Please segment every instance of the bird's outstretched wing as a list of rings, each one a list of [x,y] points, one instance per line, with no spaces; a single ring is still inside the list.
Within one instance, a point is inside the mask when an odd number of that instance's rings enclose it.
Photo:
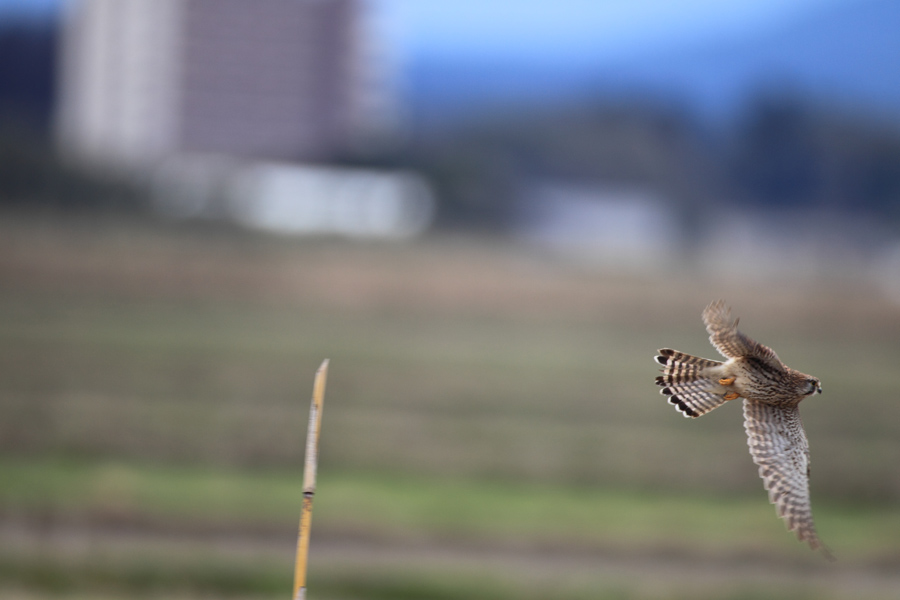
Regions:
[[[777,513],[785,522],[788,529],[794,532],[800,540],[808,543],[813,550],[821,550],[831,559],[831,554],[818,538],[811,511],[809,488],[809,455],[808,444],[797,406],[779,407],[744,398],[743,408],[750,455],[759,467],[759,473],[769,494],[770,502],[775,504]]]
[[[784,370],[784,365],[772,349],[749,338],[737,329],[738,319],[732,320],[730,309],[722,299],[710,304],[703,312],[702,317],[707,330],[710,335],[710,341],[717,350],[726,358],[755,357],[772,368],[779,370]]]

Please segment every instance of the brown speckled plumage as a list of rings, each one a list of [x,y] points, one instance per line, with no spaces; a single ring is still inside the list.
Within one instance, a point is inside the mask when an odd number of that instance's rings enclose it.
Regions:
[[[737,329],[738,320],[732,320],[727,306],[722,300],[711,303],[703,312],[703,319],[712,344],[728,361],[722,362],[696,357],[670,349],[660,349],[656,361],[665,367],[655,383],[663,388],[661,392],[685,417],[696,418],[732,399],[743,398],[744,424],[751,456],[758,467],[770,500],[789,529],[814,549],[830,554],[817,535],[811,513],[809,490],[809,448],[797,406],[806,397],[821,390],[819,380],[784,365],[773,350],[749,338]]]

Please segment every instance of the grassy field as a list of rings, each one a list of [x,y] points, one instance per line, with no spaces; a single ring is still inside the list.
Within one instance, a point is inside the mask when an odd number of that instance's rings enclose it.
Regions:
[[[323,357],[332,359],[323,422],[319,491],[313,528],[311,589],[328,598],[622,598],[891,597],[900,556],[900,410],[894,398],[892,376],[900,359],[900,311],[863,277],[822,275],[797,282],[749,280],[683,266],[650,273],[597,271],[498,240],[435,238],[404,245],[283,240],[217,231],[193,231],[137,225],[42,222],[9,218],[0,228],[0,597],[269,597],[289,591],[306,419],[313,373]],[[747,453],[739,406],[728,405],[696,421],[682,419],[657,393],[653,352],[664,345],[714,358],[698,315],[717,296],[730,300],[747,333],[774,347],[788,364],[822,378],[825,393],[804,403],[803,415],[812,450],[813,506],[821,535],[841,560],[831,567],[796,543],[776,518]]]
[[[431,598],[474,596],[493,598],[548,597],[729,597],[737,583],[743,598],[755,587],[760,597],[841,597],[846,590],[855,595],[900,582],[888,573],[896,557],[896,536],[900,515],[887,508],[863,510],[824,502],[817,513],[833,547],[841,549],[841,564],[835,568],[796,544],[785,543],[783,528],[772,518],[770,507],[751,498],[636,492],[613,488],[503,483],[362,473],[330,473],[321,477],[315,519],[313,578],[321,597],[337,597],[351,589],[354,597]],[[219,595],[274,594],[290,587],[290,572],[300,486],[295,472],[131,465],[118,462],[19,459],[0,463],[0,486],[6,519],[4,551],[0,551],[0,572],[6,582],[51,595],[65,595],[86,587],[98,592],[145,595],[167,590]],[[700,575],[718,570],[731,574],[732,580],[664,577],[670,594],[663,596],[622,575],[638,564],[645,578],[675,566]],[[837,593],[832,583],[845,586],[858,579],[868,582]],[[786,580],[790,595],[777,588]]]

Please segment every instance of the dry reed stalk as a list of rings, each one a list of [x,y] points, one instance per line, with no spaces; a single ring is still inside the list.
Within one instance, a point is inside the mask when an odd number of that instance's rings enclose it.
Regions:
[[[315,376],[308,428],[305,458],[303,489],[303,499],[298,538],[295,567],[294,586],[293,596],[294,600],[306,600],[306,578],[312,507],[316,484],[318,443],[320,428],[322,407],[324,396],[329,360],[325,359],[318,369]]]

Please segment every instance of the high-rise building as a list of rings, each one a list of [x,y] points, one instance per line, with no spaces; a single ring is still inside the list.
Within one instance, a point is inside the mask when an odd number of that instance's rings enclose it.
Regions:
[[[174,154],[200,152],[242,157],[307,161],[329,160],[378,128],[385,113],[383,82],[376,74],[380,66],[368,50],[360,0],[79,0],[69,6],[63,34],[57,126],[62,151],[85,162],[128,167],[145,167]]]

